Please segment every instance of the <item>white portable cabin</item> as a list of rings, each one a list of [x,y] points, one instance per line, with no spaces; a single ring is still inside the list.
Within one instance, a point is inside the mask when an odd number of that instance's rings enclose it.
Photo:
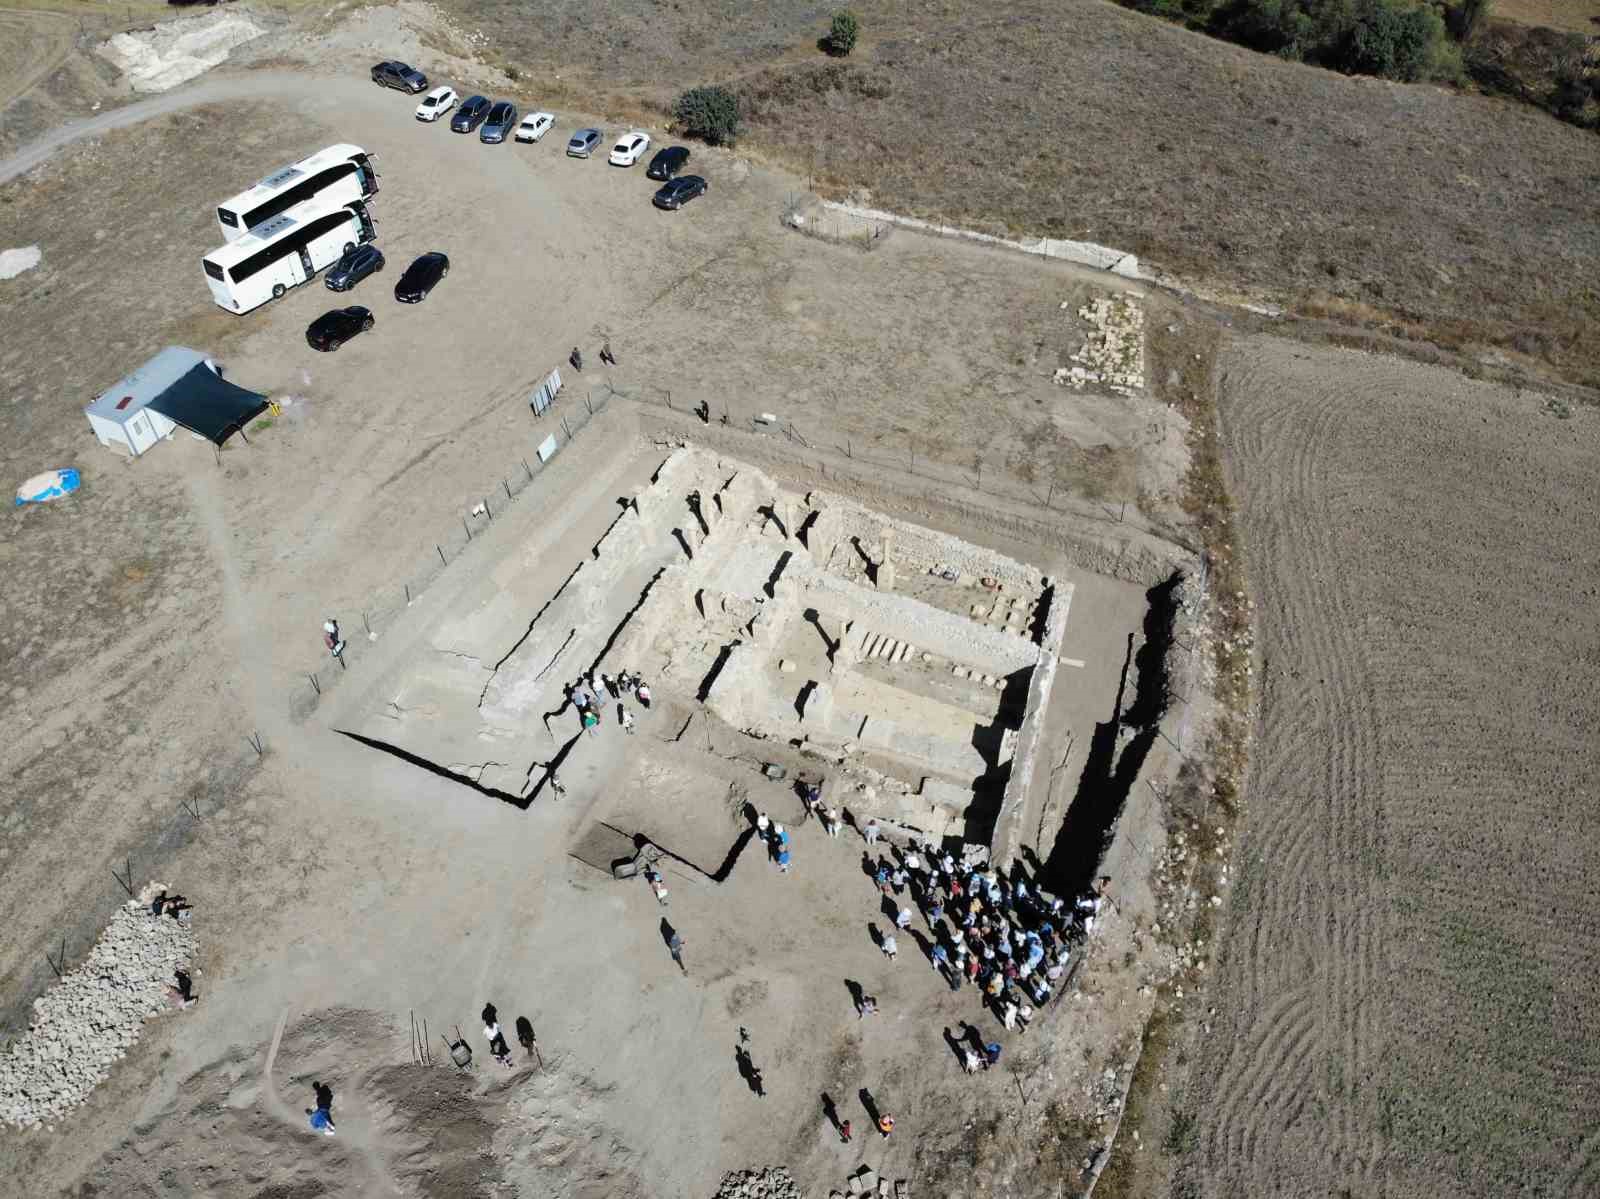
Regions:
[[[96,398],[85,410],[92,428],[101,444],[136,457],[179,428],[173,420],[148,406],[196,366],[202,363],[219,374],[216,363],[203,353],[183,347],[172,346],[164,349],[137,369]]]

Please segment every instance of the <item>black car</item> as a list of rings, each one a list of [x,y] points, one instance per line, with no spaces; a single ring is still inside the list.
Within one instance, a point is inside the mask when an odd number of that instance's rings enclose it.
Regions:
[[[448,274],[449,258],[441,252],[430,252],[419,256],[407,269],[395,285],[395,298],[402,303],[420,303],[438,282]]]
[[[349,290],[367,276],[383,269],[385,265],[385,257],[375,245],[367,244],[348,249],[343,255],[325,274],[325,284],[328,289],[336,292]]]
[[[648,166],[646,173],[648,178],[664,182],[672,179],[682,171],[690,156],[690,151],[684,146],[673,146],[661,149],[654,156]]]
[[[489,99],[481,95],[474,95],[461,102],[451,120],[451,130],[458,133],[470,133],[484,121],[492,106]]]
[[[486,144],[495,144],[504,142],[514,129],[518,118],[518,111],[515,105],[508,101],[500,101],[493,104],[479,132],[480,141]]]
[[[709,189],[706,180],[699,176],[689,175],[675,178],[663,185],[654,195],[653,202],[656,207],[666,210],[674,210],[680,208],[689,201],[704,194]]]
[[[371,71],[373,81],[383,86],[403,91],[412,94],[418,93],[428,88],[428,80],[423,73],[402,62],[396,61],[389,61],[376,64]]]
[[[328,352],[335,351],[344,343],[358,334],[374,327],[375,319],[367,307],[353,306],[329,311],[318,318],[308,327],[306,336],[311,349]]]

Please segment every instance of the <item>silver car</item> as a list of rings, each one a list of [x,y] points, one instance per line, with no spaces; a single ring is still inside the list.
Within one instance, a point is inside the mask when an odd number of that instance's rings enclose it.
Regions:
[[[569,157],[588,158],[601,143],[603,139],[602,131],[592,128],[586,128],[576,132],[569,141],[566,152]]]

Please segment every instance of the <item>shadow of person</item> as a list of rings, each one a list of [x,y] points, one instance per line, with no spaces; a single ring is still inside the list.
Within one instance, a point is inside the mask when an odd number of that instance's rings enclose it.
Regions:
[[[926,935],[913,927],[906,930],[915,941],[926,959],[931,963],[933,959],[932,953],[933,943]]]
[[[963,1030],[961,1039],[967,1042],[981,1055],[984,1051],[985,1045],[981,1034],[977,1027],[968,1022],[963,1021],[960,1026]]]
[[[670,949],[677,932],[665,917],[660,920],[659,927],[659,931],[664,944]]]
[[[899,909],[899,905],[887,895],[884,895],[881,901],[880,908],[883,915],[889,922],[894,923],[898,917]]]
[[[965,1069],[965,1053],[961,1040],[956,1037],[947,1025],[943,1030],[943,1036],[957,1060]]]
[[[862,1087],[858,1092],[858,1097],[868,1117],[870,1126],[877,1127],[881,1113],[874,1098],[867,1087]]]
[[[754,1065],[753,1060],[748,1052],[742,1045],[738,1045],[735,1050],[736,1062],[739,1072],[749,1088],[757,1097],[765,1097],[764,1086],[760,1070]]]
[[[820,1097],[824,1114],[834,1129],[836,1133],[842,1132],[842,1126],[834,1100],[828,1093],[823,1092]]]
[[[860,1013],[863,1003],[865,993],[861,983],[851,979],[844,979],[844,984],[850,993],[856,1012]]]
[[[863,874],[870,878],[875,880],[878,867],[871,854],[863,849],[861,860],[861,866]]]
[[[867,928],[871,939],[875,947],[882,949],[884,944],[882,932],[878,928],[875,922],[868,922]]]

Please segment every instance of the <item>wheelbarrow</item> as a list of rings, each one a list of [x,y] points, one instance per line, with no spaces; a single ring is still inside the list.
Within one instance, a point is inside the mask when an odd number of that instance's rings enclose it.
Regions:
[[[458,1026],[456,1026],[456,1039],[452,1041],[441,1033],[441,1038],[445,1040],[453,1063],[459,1068],[468,1068],[472,1061],[472,1050],[462,1035]]]

